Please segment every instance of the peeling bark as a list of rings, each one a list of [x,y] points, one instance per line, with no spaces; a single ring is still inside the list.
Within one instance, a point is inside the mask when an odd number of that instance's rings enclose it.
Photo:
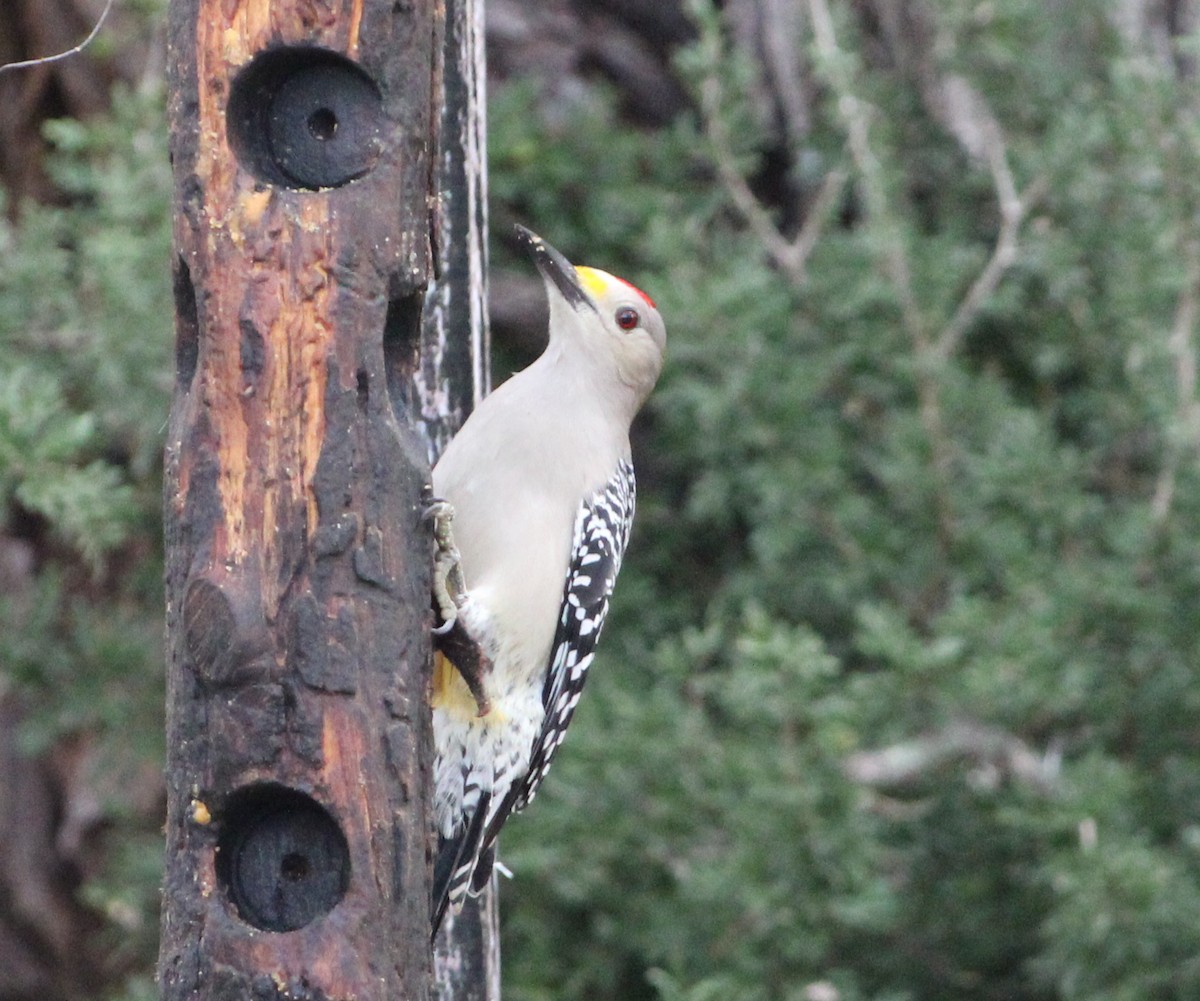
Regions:
[[[159,970],[163,998],[423,999],[429,992],[429,718],[425,707],[429,659],[429,534],[422,517],[429,469],[406,392],[418,362],[420,302],[432,274],[430,215],[436,59],[442,24],[438,6],[363,0],[234,5],[215,0],[180,0],[172,6],[170,32],[172,158],[174,162],[178,372],[168,436],[165,492],[169,655],[167,863]]]

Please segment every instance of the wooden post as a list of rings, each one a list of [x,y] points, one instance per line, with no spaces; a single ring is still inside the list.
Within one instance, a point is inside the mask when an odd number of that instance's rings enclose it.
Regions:
[[[490,343],[487,316],[487,225],[484,0],[447,0],[440,132],[442,143],[438,159],[437,278],[427,298],[417,395],[431,460],[435,460],[473,408],[490,388]],[[447,914],[435,943],[433,993],[437,1001],[500,1001],[500,949],[496,892],[494,883],[480,898],[469,899],[460,914]]]
[[[443,53],[442,86],[437,212],[435,216],[437,277],[427,298],[421,350],[422,361],[416,382],[422,428],[426,435],[431,461],[435,461],[471,411],[490,389],[490,340],[487,309],[487,219],[484,0],[445,0],[446,26]]]
[[[175,178],[177,377],[167,443],[165,496],[169,659],[167,860],[159,973],[163,999],[422,1001],[429,997],[429,725],[425,704],[429,655],[429,533],[421,518],[429,465],[412,410],[424,291],[432,275],[431,222],[436,86],[444,13],[441,3],[408,0],[171,0],[169,27],[171,149]]]

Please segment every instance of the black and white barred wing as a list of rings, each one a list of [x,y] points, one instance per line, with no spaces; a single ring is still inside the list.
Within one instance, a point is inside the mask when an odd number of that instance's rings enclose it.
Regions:
[[[553,755],[562,742],[585,683],[629,537],[635,506],[635,480],[632,465],[624,459],[607,485],[582,504],[575,522],[571,561],[565,585],[561,614],[551,650],[551,663],[543,690],[544,722],[533,748],[530,767],[511,809],[520,811],[531,801],[549,769]]]
[[[635,506],[635,482],[631,463],[622,460],[608,484],[582,504],[575,520],[571,559],[565,583],[560,617],[551,649],[549,670],[543,689],[544,720],[533,745],[529,769],[494,810],[479,841],[478,860],[471,875],[470,891],[478,894],[486,884],[493,868],[495,840],[508,816],[528,806],[549,769],[553,755],[562,742],[580,696],[608,608],[609,602],[629,537]],[[452,887],[451,900],[459,891]]]

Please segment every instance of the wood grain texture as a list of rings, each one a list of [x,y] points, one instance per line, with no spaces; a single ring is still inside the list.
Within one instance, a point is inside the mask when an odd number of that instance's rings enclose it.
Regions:
[[[420,366],[414,386],[429,455],[435,459],[490,387],[490,336],[487,307],[488,300],[486,132],[484,0],[447,0],[441,80],[442,86],[436,227],[437,278],[425,304]],[[500,997],[500,945],[496,887],[492,885],[482,897],[469,901],[460,915],[447,915],[434,942],[433,997],[438,1001],[497,1001]]]
[[[429,542],[421,514],[428,464],[404,401],[393,391],[416,366],[420,297],[431,276],[431,151],[434,147],[433,85],[443,12],[437,4],[360,0],[175,0],[170,11],[170,109],[174,166],[178,375],[168,435],[165,493],[169,654],[167,864],[159,971],[163,998],[422,999],[428,996],[428,718],[424,705],[429,657]],[[319,47],[357,62],[380,96],[370,170],[341,187],[307,190],[265,181],[234,153],[225,118],[239,72],[259,54],[282,46]],[[275,789],[319,803],[344,835],[350,865],[344,897],[301,927],[279,932],[254,926],[254,908],[240,907],[216,852],[222,846],[301,844],[283,857],[278,879],[305,880],[324,856],[319,842],[303,848],[304,832],[230,841],[231,825],[256,824],[291,801]],[[303,74],[311,47],[287,65]]]

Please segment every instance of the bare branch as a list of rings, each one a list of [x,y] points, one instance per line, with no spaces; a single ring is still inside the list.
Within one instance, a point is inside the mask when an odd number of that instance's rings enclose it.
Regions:
[[[1005,161],[1002,172],[993,167],[993,178],[996,185],[1001,216],[1001,226],[990,257],[937,339],[935,349],[939,358],[947,358],[953,354],[966,331],[975,320],[983,306],[994,293],[1008,270],[1017,260],[1020,229],[1027,215],[1029,207],[1043,196],[1048,186],[1043,176],[1030,184],[1022,196],[1012,195],[1011,201],[1004,192],[1005,186],[1012,191],[1012,179]]]
[[[761,19],[760,34],[764,73],[777,101],[788,141],[793,144],[801,143],[809,134],[811,127],[808,97],[805,92],[802,69],[803,63],[800,43],[802,36],[802,8],[792,0],[761,0]]]
[[[114,4],[115,0],[106,0],[106,4],[94,26],[84,40],[77,45],[63,52],[47,56],[0,65],[0,74],[9,71],[35,67],[61,61],[80,53],[97,37]]]
[[[1057,783],[1060,763],[1058,754],[1054,749],[1041,754],[1012,733],[971,721],[955,722],[939,731],[875,751],[858,752],[845,759],[844,770],[851,780],[870,787],[895,789],[913,786],[934,778],[932,773],[965,763],[970,766],[970,779],[979,787],[994,788],[1004,777],[1020,781],[1044,793],[1052,792]]]
[[[898,226],[892,218],[881,166],[871,146],[869,135],[869,107],[856,96],[850,81],[842,68],[845,57],[838,44],[830,10],[826,0],[808,0],[817,52],[823,62],[837,97],[837,107],[846,128],[848,148],[861,180],[867,211],[881,228],[885,246],[882,263],[896,290],[906,327],[919,348],[928,341],[928,333],[914,294],[908,257]]]
[[[1200,450],[1200,402],[1197,398],[1197,365],[1193,337],[1196,324],[1200,291],[1200,247],[1195,239],[1184,242],[1183,251],[1186,263],[1185,281],[1177,302],[1173,326],[1168,342],[1168,348],[1174,360],[1178,426],[1175,430],[1175,439],[1169,444],[1166,458],[1158,476],[1151,504],[1151,517],[1155,526],[1165,523],[1173,504],[1178,471],[1185,452]]]
[[[990,257],[938,337],[936,343],[936,355],[942,359],[950,357],[986,302],[994,294],[1005,274],[1017,260],[1019,232],[1031,205],[1044,195],[1047,185],[1044,177],[1036,179],[1022,195],[1018,193],[1009,164],[1007,147],[1001,129],[982,95],[960,76],[950,75],[939,86],[943,116],[965,148],[974,155],[986,161],[991,176],[1000,217],[1000,228]]]
[[[904,327],[911,341],[916,362],[916,384],[920,420],[929,442],[934,478],[937,542],[941,554],[947,559],[957,533],[950,488],[953,472],[953,452],[944,422],[937,375],[938,360],[928,325],[915,295],[908,252],[901,224],[891,207],[882,166],[870,143],[870,106],[857,97],[846,54],[839,48],[828,0],[809,0],[816,50],[822,68],[836,96],[838,111],[845,127],[847,145],[860,181],[867,214],[880,238],[880,266],[895,290]],[[940,592],[942,581],[938,580],[934,592]]]
[[[848,179],[847,173],[839,169],[832,169],[824,178],[820,190],[807,215],[803,226],[790,246],[796,263],[801,271],[815,247],[825,222],[836,204]]]
[[[846,180],[845,172],[834,170],[828,174],[799,234],[792,240],[787,239],[776,225],[769,212],[754,194],[737,164],[729,134],[720,112],[722,95],[720,82],[715,73],[710,73],[701,85],[701,113],[704,130],[710,145],[718,175],[736,210],[761,243],[773,263],[798,287],[807,280],[806,266],[831,207],[835,202]]]

